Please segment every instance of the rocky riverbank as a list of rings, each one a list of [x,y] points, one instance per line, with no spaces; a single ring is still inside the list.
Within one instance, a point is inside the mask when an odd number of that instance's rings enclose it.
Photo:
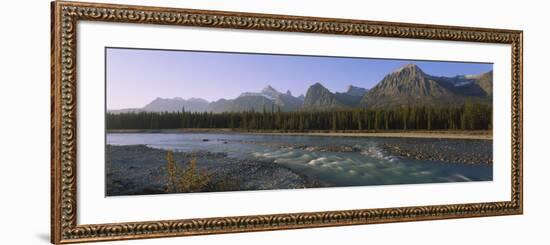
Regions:
[[[388,137],[395,138],[420,138],[443,139],[462,139],[485,140],[492,140],[492,131],[488,130],[401,130],[316,130],[251,130],[224,128],[182,128],[178,129],[109,129],[107,133],[221,133],[235,133],[256,135],[299,136],[327,136],[350,137],[380,137],[384,138]]]
[[[492,141],[484,140],[455,140],[451,141],[443,139],[436,140],[414,139],[410,139],[405,141],[388,139],[380,144],[381,149],[385,151],[390,155],[405,158],[419,160],[440,161],[438,162],[465,164],[492,164],[493,162]]]
[[[251,160],[243,160],[231,158],[223,153],[201,152],[192,153],[182,152],[174,152],[173,157],[177,164],[182,167],[186,167],[192,159],[196,160],[197,171],[210,174],[209,183],[199,192],[249,190],[292,189],[326,186],[324,184],[301,173],[296,172],[280,164]],[[106,188],[107,196],[153,194],[167,193],[167,169],[166,159],[167,151],[153,148],[142,145],[132,145],[122,146],[106,145]]]

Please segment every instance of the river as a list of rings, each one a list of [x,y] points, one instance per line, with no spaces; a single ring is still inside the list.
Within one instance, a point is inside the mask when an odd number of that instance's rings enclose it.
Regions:
[[[434,160],[420,160],[410,157],[394,156],[383,149],[382,145],[389,143],[396,145],[416,145],[419,139],[399,138],[329,136],[268,135],[254,134],[230,133],[108,133],[107,138],[107,144],[114,145],[135,145],[139,144],[154,148],[186,152],[200,152],[227,153],[227,157],[241,159],[273,162],[278,164],[282,164],[297,172],[305,174],[333,186],[354,186],[396,184],[433,183],[475,181],[492,181],[492,164],[465,164]],[[437,139],[421,139],[421,144],[433,147],[445,147],[446,154],[456,155],[473,154],[484,155],[492,158],[492,140]]]

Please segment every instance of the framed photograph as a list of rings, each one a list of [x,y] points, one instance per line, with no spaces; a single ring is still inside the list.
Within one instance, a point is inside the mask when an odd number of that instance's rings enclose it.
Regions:
[[[522,175],[522,31],[480,28],[201,10],[57,1],[52,3],[51,145],[51,243],[68,243],[367,224],[519,214],[523,212]]]

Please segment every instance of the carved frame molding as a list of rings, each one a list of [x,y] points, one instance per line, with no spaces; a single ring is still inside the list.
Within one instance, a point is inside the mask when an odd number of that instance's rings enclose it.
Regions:
[[[464,27],[401,23],[263,14],[185,9],[57,1],[51,4],[52,21],[51,58],[51,243],[67,243],[179,236],[256,231],[381,223],[520,214],[523,210],[523,125],[522,106],[523,31]],[[258,215],[252,216],[225,217],[82,225],[77,224],[76,135],[77,96],[76,92],[77,80],[77,25],[79,21],[119,22],[131,23],[170,25],[293,32],[318,33],[344,35],[441,40],[511,44],[512,123],[511,201],[370,209]]]

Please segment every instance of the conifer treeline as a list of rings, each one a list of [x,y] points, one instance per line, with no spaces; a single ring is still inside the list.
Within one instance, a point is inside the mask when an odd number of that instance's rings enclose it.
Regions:
[[[422,106],[406,106],[387,109],[345,109],[328,111],[305,111],[283,112],[278,109],[263,110],[262,112],[226,112],[222,113],[188,112],[183,107],[181,112],[135,112],[115,114],[107,112],[107,129],[164,129],[187,128],[227,128],[253,130],[412,130],[416,129],[425,130],[435,130],[458,129],[467,130],[492,128],[492,106],[467,101],[463,106],[430,107]]]

